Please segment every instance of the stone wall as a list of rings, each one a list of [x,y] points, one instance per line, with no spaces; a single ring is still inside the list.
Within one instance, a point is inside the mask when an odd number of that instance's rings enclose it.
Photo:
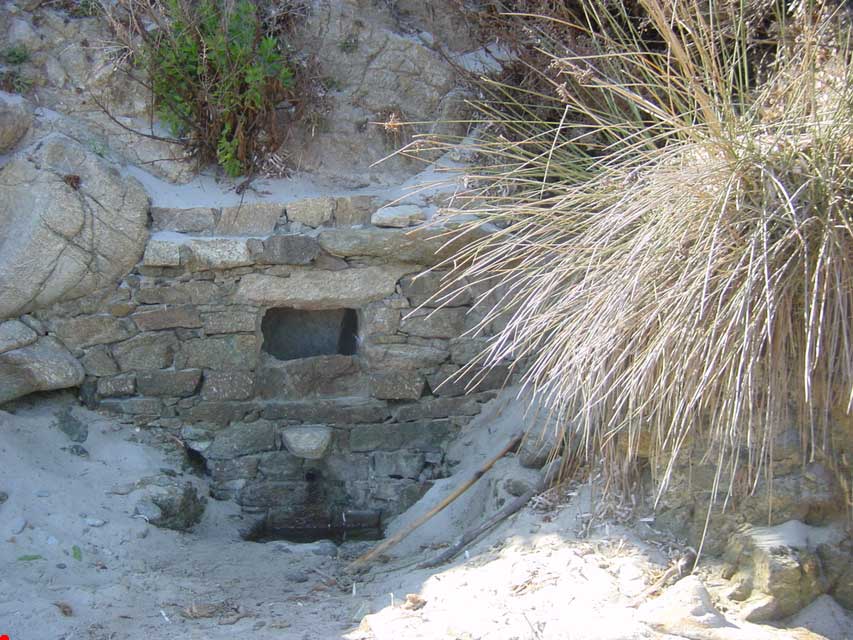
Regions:
[[[63,342],[86,370],[81,393],[90,405],[127,415],[139,424],[166,427],[205,458],[216,498],[233,498],[247,510],[267,514],[280,526],[303,526],[340,520],[344,511],[373,519],[399,512],[413,502],[442,471],[444,443],[472,418],[505,380],[507,369],[491,370],[473,389],[450,377],[483,349],[486,337],[460,337],[481,318],[471,305],[479,293],[472,287],[457,291],[443,309],[430,299],[441,289],[444,271],[434,267],[468,237],[448,243],[447,228],[403,225],[420,221],[424,213],[414,206],[376,208],[371,197],[314,198],[286,204],[257,204],[221,209],[153,209],[153,233],[140,264],[114,289],[51,307],[26,318],[31,326]],[[304,319],[304,327],[285,326],[289,334],[326,331],[336,313],[311,313],[347,309],[356,339],[345,351],[282,361],[264,349],[263,318],[269,309],[301,310],[299,314],[273,313],[267,324],[282,316]],[[224,235],[248,229],[251,236]]]

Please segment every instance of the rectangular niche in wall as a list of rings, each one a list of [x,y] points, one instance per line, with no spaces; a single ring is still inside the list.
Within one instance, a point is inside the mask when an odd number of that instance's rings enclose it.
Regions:
[[[281,360],[288,360],[333,354],[354,355],[357,349],[358,319],[356,311],[352,309],[342,309],[311,311],[288,308],[272,308],[267,311],[262,319],[263,351]]]

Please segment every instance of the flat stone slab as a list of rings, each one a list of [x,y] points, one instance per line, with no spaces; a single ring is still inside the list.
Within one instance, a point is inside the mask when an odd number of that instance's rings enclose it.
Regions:
[[[325,309],[356,308],[373,301],[380,300],[393,294],[400,277],[417,269],[409,265],[388,265],[330,271],[321,270],[296,272],[287,277],[281,277],[258,274],[250,274],[242,278],[236,296],[238,301],[259,305],[285,306],[297,309],[320,310]]]
[[[361,228],[335,228],[322,231],[319,236],[319,241],[322,248],[330,254],[341,257],[376,257],[416,263],[429,266],[435,265],[454,255],[465,246],[488,234],[488,230],[482,227],[470,228],[463,231],[435,225],[403,229],[394,229],[373,227]]]

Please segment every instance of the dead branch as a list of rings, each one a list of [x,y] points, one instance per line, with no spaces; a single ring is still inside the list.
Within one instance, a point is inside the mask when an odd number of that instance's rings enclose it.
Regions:
[[[520,510],[535,496],[547,489],[554,481],[559,472],[561,464],[561,458],[557,458],[544,468],[537,483],[528,491],[521,496],[517,497],[480,525],[469,529],[451,546],[435,557],[417,565],[418,569],[436,567],[449,561],[457,555],[468,545],[502,521]]]

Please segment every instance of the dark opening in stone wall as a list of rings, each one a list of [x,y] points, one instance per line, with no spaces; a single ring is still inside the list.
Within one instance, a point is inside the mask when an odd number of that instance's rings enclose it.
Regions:
[[[290,360],[325,355],[354,355],[357,350],[358,320],[356,311],[352,309],[342,309],[311,311],[286,308],[272,308],[267,311],[262,319],[263,351],[281,360]]]

